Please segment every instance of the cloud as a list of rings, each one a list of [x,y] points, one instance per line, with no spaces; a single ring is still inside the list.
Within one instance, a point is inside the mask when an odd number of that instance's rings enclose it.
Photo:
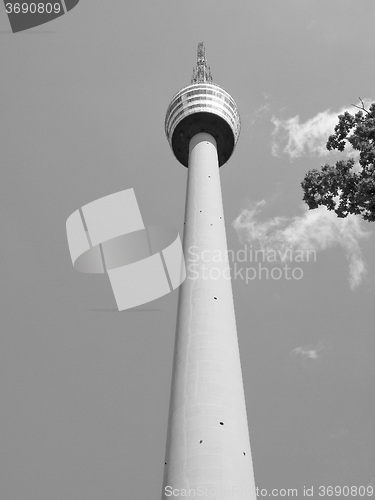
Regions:
[[[245,242],[258,242],[263,250],[276,252],[279,256],[298,251],[311,252],[317,252],[336,247],[341,248],[345,253],[349,266],[349,282],[351,289],[358,288],[366,274],[366,267],[360,247],[360,241],[368,237],[371,233],[362,228],[363,221],[357,215],[350,215],[346,218],[338,218],[333,211],[329,211],[323,206],[313,210],[302,207],[302,215],[289,218],[277,216],[264,221],[259,221],[259,215],[266,203],[263,199],[250,209],[243,209],[240,214],[232,223],[241,240]]]
[[[349,431],[347,428],[340,426],[335,428],[330,433],[330,437],[334,439],[338,439],[343,438],[348,435]]]
[[[291,352],[292,354],[297,356],[301,356],[303,360],[309,359],[313,360],[317,360],[321,355],[321,351],[325,350],[329,349],[328,348],[323,341],[319,341],[315,347],[310,346],[312,345],[298,347],[293,349]]]
[[[329,155],[331,153],[326,149],[326,145],[329,135],[333,134],[335,125],[338,123],[338,115],[348,111],[352,113],[359,111],[351,105],[342,107],[339,111],[327,110],[320,112],[313,117],[301,123],[299,115],[283,120],[273,116],[271,120],[274,126],[272,133],[272,155],[279,156],[284,153],[288,155],[292,160],[308,154],[316,155],[321,157]],[[364,99],[364,104],[367,109],[373,101],[372,99]],[[353,150],[348,149],[347,153],[353,153]]]
[[[266,101],[266,103],[262,105],[253,112],[249,117],[250,125],[253,126],[260,120],[265,116],[270,113],[271,107],[270,103]]]

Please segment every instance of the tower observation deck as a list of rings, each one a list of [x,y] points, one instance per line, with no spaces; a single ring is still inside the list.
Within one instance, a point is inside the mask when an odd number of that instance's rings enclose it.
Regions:
[[[189,143],[192,137],[200,132],[206,132],[213,136],[217,144],[219,167],[227,162],[233,151],[240,133],[240,118],[235,101],[226,91],[212,81],[211,72],[206,60],[204,46],[201,42],[198,46],[197,66],[193,71],[193,76],[190,85],[180,90],[173,98],[168,108],[165,121],[165,130],[170,145],[176,157],[184,166],[188,167]]]
[[[204,46],[201,42],[198,46],[198,58],[191,84],[177,92],[168,108],[165,121],[165,130],[170,145],[177,159],[188,168],[183,247],[186,267],[186,278],[180,288],[173,367],[162,499],[181,497],[217,500],[256,500],[256,495],[236,325],[221,190],[219,169],[231,156],[240,133],[240,119],[235,101],[226,91],[212,82],[211,72],[206,60]]]

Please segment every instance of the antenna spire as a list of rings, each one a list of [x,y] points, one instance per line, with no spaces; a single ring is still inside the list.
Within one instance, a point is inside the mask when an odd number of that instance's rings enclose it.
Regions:
[[[195,69],[194,67],[191,83],[212,82],[212,77],[210,68],[207,64],[205,52],[205,47],[203,42],[198,43],[197,56],[197,64]]]

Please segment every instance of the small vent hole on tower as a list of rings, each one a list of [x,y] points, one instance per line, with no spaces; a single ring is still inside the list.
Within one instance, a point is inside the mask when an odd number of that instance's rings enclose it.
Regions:
[[[213,300],[217,300],[217,297],[215,295],[213,298],[215,299]]]
[[[165,462],[165,465],[167,465],[167,462]]]
[[[224,425],[224,423],[222,422],[220,422],[220,425]]]
[[[247,453],[243,452],[243,455],[246,456],[246,454]]]
[[[202,213],[202,210],[200,210],[200,213]]]
[[[210,225],[213,226],[212,222]]]
[[[221,215],[219,218],[222,219]]]
[[[203,442],[203,440],[200,440],[200,444],[204,443]]]
[[[211,178],[210,174],[208,177],[209,178]]]

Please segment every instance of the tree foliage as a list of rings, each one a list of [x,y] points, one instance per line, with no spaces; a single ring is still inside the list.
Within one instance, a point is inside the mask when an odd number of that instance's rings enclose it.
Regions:
[[[335,127],[334,134],[329,137],[326,146],[327,150],[334,150],[343,151],[348,142],[354,150],[359,151],[359,159],[360,169],[353,169],[355,163],[354,159],[340,160],[333,166],[326,164],[320,170],[314,169],[308,172],[301,184],[304,192],[303,199],[311,210],[321,205],[326,206],[328,210],[334,210],[338,217],[346,218],[348,214],[360,214],[364,220],[375,221],[375,103],[373,103],[367,111],[361,99],[362,107],[354,106],[361,110],[354,115],[347,112],[338,116],[338,123]]]

